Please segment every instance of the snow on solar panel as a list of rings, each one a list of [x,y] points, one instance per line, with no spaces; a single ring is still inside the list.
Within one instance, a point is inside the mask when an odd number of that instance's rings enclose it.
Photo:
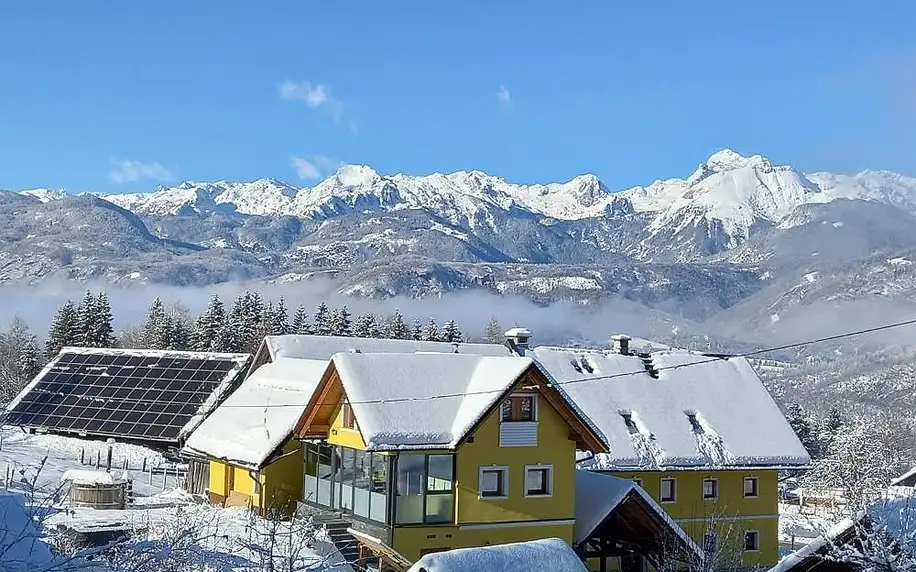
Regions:
[[[4,424],[81,434],[147,441],[177,442],[198,424],[235,386],[249,360],[250,355],[147,350],[64,348],[7,407]]]

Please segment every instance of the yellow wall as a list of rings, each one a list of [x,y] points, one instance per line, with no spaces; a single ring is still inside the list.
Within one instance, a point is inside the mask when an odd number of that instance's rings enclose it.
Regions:
[[[729,470],[725,471],[680,471],[616,472],[610,473],[618,477],[642,479],[644,489],[658,502],[660,497],[660,479],[665,478],[676,478],[676,502],[659,503],[701,547],[708,522],[715,521],[720,557],[731,561],[740,560],[744,566],[772,566],[778,562],[778,491],[777,472],[773,470]],[[714,501],[702,499],[702,481],[707,478],[718,478],[718,499]],[[756,530],[759,534],[759,552],[743,552],[743,537],[746,530]],[[746,499],[743,494],[744,477],[758,477],[758,497]]]
[[[456,456],[456,498],[455,523],[448,525],[408,525],[394,527],[392,542],[393,548],[411,560],[419,558],[421,549],[457,548],[516,542],[552,537],[557,537],[572,543],[573,524],[550,522],[524,526],[493,524],[506,523],[573,520],[575,511],[575,442],[568,439],[569,429],[558,413],[545,400],[538,398],[538,447],[499,447],[500,414],[498,410],[482,422],[473,433],[473,442],[465,442],[458,450]],[[487,466],[508,467],[507,499],[478,499],[480,468]],[[551,465],[553,469],[553,494],[549,498],[525,498],[525,465]],[[487,525],[481,529],[474,526],[481,523]],[[445,451],[425,451],[434,454]]]
[[[421,550],[440,549],[450,549],[491,545],[527,541],[535,539],[557,537],[571,544],[572,540],[572,526],[552,526],[462,529],[456,526],[408,526],[394,528],[392,545],[399,553],[414,562],[420,558]]]
[[[287,508],[290,502],[295,502],[301,498],[302,490],[302,481],[303,453],[298,440],[291,439],[284,445],[280,458],[270,464],[259,472],[243,467],[228,464],[222,461],[210,459],[209,491],[222,497],[227,497],[234,491],[248,496],[251,500],[251,506],[265,510],[274,506]],[[233,473],[231,491],[227,488],[229,472]],[[258,494],[256,477],[261,485],[261,492]]]
[[[365,450],[366,446],[360,433],[356,430],[343,427],[343,410],[341,402],[333,414],[328,435],[328,444],[335,445],[361,450]]]
[[[481,423],[473,434],[473,442],[465,442],[457,453],[457,524],[574,518],[575,506],[575,442],[568,439],[569,429],[558,413],[544,399],[538,398],[538,447],[499,447],[500,411],[496,411]],[[508,466],[508,498],[504,500],[478,499],[479,469],[488,466]],[[525,465],[551,465],[553,469],[553,496],[544,498],[525,498]]]

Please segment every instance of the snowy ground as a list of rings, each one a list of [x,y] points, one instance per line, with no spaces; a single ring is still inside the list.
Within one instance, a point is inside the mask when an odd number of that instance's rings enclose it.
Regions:
[[[350,571],[323,530],[315,530],[308,521],[276,523],[262,520],[243,508],[222,508],[197,502],[188,494],[175,488],[176,475],[155,471],[143,473],[142,466],[167,468],[160,454],[137,445],[112,444],[113,471],[120,476],[126,463],[134,480],[135,506],[127,510],[98,510],[69,507],[65,499],[56,498],[62,476],[68,469],[88,470],[94,468],[80,463],[80,458],[96,460],[100,450],[104,464],[109,444],[51,435],[28,435],[15,428],[1,428],[0,433],[0,489],[8,489],[12,495],[24,495],[33,515],[44,514],[39,518],[48,542],[54,544],[52,532],[62,526],[83,530],[127,527],[133,536],[122,567],[106,567],[102,570],[140,570],[139,563],[150,566],[150,570],[180,570],[208,572],[251,572],[255,570],[300,571]],[[10,536],[9,518],[4,518],[5,529],[0,536],[0,555]],[[24,570],[46,570],[31,563],[20,563]],[[6,562],[0,562],[0,568],[9,569]],[[150,555],[137,552],[153,549]],[[4,475],[14,475],[7,483]]]
[[[818,537],[833,526],[835,520],[825,516],[801,514],[797,505],[779,504],[779,537],[781,546],[790,551],[797,549]]]

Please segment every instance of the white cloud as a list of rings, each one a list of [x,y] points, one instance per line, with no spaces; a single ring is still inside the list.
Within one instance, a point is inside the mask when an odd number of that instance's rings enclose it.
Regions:
[[[168,169],[158,162],[150,162],[146,163],[139,161],[123,159],[114,161],[114,166],[109,172],[109,178],[115,183],[120,184],[133,182],[148,179],[164,182],[174,180],[174,174]]]
[[[496,94],[497,99],[500,104],[506,107],[511,107],[512,103],[511,100],[511,96],[509,90],[504,86],[500,86],[500,87]]]
[[[344,104],[331,94],[331,87],[325,84],[313,84],[309,82],[296,82],[287,80],[278,85],[280,99],[292,101],[304,102],[309,108],[327,111],[335,120],[340,121],[343,115]]]
[[[290,160],[290,164],[295,170],[298,176],[304,180],[316,180],[324,178],[328,174],[344,164],[326,156],[310,156],[308,157],[294,156]]]

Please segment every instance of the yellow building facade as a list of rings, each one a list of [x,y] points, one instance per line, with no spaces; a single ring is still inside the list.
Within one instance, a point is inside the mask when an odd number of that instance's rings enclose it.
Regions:
[[[412,563],[428,552],[554,537],[572,544],[575,520],[576,450],[605,451],[602,440],[566,402],[529,359],[446,355],[437,357],[409,355],[401,356],[405,372],[428,366],[432,375],[435,367],[468,367],[470,377],[490,360],[511,360],[517,371],[494,365],[488,398],[461,405],[449,410],[465,418],[467,425],[452,419],[430,420],[429,436],[440,434],[438,427],[458,427],[446,446],[440,439],[429,438],[427,446],[411,435],[409,447],[399,438],[380,438],[375,434],[373,415],[393,420],[382,403],[366,407],[348,396],[348,390],[363,393],[361,374],[391,356],[336,356],[305,413],[297,433],[306,441],[304,498],[312,507],[340,510],[352,519],[355,536],[388,549]],[[415,415],[429,415],[420,408]]]
[[[297,440],[289,440],[280,450],[275,460],[257,469],[235,465],[222,460],[210,459],[208,495],[211,501],[217,504],[232,506],[248,506],[265,515],[276,514],[289,514],[293,512],[297,501],[301,498],[302,490],[301,472],[303,459],[302,450]]]
[[[609,471],[610,475],[634,480],[683,528],[698,545],[711,554],[717,569],[771,567],[779,560],[778,511],[778,486],[776,470],[763,468],[750,470],[718,470],[621,471]]]

